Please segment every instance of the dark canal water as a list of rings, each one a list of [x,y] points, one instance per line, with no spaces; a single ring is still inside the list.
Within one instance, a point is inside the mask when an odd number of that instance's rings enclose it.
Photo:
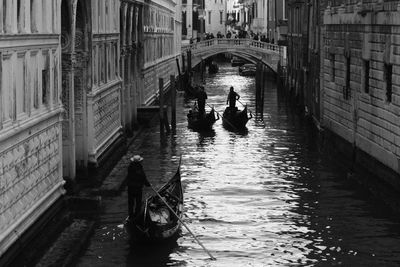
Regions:
[[[268,82],[265,94],[265,107],[263,120],[253,119],[248,122],[248,131],[244,133],[232,133],[223,128],[220,120],[216,122],[213,132],[203,133],[193,132],[187,128],[186,114],[192,104],[181,96],[178,101],[177,136],[169,136],[164,142],[160,142],[158,125],[154,125],[143,133],[142,138],[133,144],[127,156],[139,153],[145,158],[144,167],[153,184],[159,186],[170,178],[176,170],[179,154],[183,156],[181,169],[184,186],[185,206],[185,222],[217,260],[212,262],[184,227],[178,240],[158,246],[139,246],[130,243],[121,223],[126,215],[126,192],[119,196],[104,199],[105,208],[89,247],[78,261],[78,266],[274,266],[400,266],[400,225],[384,207],[346,178],[346,173],[334,159],[318,147],[315,136],[309,126],[278,96],[275,83]],[[206,90],[209,96],[208,103],[221,113],[224,109],[228,88],[232,85],[241,96],[241,101],[248,104],[250,110],[254,110],[255,99],[254,78],[239,77],[237,68],[224,64],[217,75],[206,77]]]

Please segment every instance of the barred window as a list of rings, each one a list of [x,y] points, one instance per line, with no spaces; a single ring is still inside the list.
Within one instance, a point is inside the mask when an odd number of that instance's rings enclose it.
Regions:
[[[344,99],[349,99],[350,97],[350,90],[351,72],[351,59],[349,55],[347,58],[346,56],[346,68],[345,85],[343,95]]]
[[[387,102],[391,102],[392,100],[392,64],[385,64],[384,66],[384,70],[386,85],[386,98]]]
[[[363,79],[364,83],[363,88],[364,86],[364,91],[365,93],[369,93],[369,78],[370,66],[370,62],[369,60],[365,60],[364,63],[364,75]]]

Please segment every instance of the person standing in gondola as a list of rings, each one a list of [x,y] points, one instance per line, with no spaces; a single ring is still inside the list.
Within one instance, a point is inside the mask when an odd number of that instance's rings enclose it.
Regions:
[[[236,100],[238,100],[240,99],[240,95],[235,92],[233,86],[231,86],[230,89],[227,99],[226,103],[227,105],[229,101],[229,108],[231,112],[236,111]]]
[[[197,95],[197,100],[198,104],[199,114],[200,117],[204,116],[205,112],[205,107],[207,96],[207,92],[206,94],[204,86],[200,86],[200,89]]]
[[[144,159],[139,155],[134,155],[130,160],[130,164],[128,168],[127,180],[128,192],[128,210],[129,218],[132,218],[140,212],[142,204],[142,196],[143,192],[142,191],[144,185],[151,186],[146,176],[141,163]]]

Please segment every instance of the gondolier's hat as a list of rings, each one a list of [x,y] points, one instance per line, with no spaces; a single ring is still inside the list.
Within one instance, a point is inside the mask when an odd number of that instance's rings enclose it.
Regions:
[[[144,158],[139,155],[135,155],[129,159],[133,162],[141,162],[143,159]]]

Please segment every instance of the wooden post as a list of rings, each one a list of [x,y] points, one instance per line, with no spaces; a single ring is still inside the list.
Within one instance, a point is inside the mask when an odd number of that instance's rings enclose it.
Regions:
[[[168,119],[168,111],[167,113],[168,106],[167,109],[164,109],[163,107],[164,115],[164,124],[166,131],[166,132],[168,135],[171,131]]]
[[[204,82],[204,75],[205,63],[203,59],[202,58],[200,66],[201,70],[201,81]]]
[[[185,69],[185,56],[186,55],[182,54],[182,72],[183,72],[187,71]]]
[[[187,60],[188,64],[187,63],[188,67],[187,65],[187,71],[191,72],[190,71],[192,70],[191,59],[191,50],[188,50],[187,53],[187,58],[188,56]]]
[[[264,103],[265,87],[265,67],[262,63],[261,72],[261,86],[260,95],[261,93],[260,102],[261,114],[263,114]]]
[[[170,75],[170,80],[171,98],[171,126],[174,133],[175,133],[176,129],[176,88],[175,79],[174,75]]]
[[[160,136],[163,137],[164,135],[164,104],[163,89],[164,85],[163,82],[163,78],[159,78],[159,110],[160,128]]]
[[[177,57],[176,60],[178,72],[178,81],[177,81],[180,86],[179,87],[180,90],[182,90],[181,72],[179,63],[179,59]],[[174,83],[174,87],[175,89],[175,85]],[[172,84],[171,85],[172,87]]]
[[[261,87],[260,83],[261,71],[261,67],[259,62],[257,62],[256,69],[256,102],[256,113],[259,113],[260,105],[260,87]]]

